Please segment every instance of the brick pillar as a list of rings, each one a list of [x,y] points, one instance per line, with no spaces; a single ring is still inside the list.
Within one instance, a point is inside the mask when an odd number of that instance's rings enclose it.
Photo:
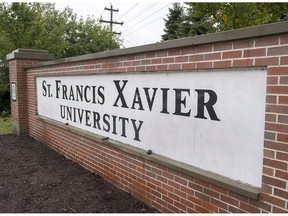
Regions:
[[[27,96],[28,92],[27,91],[27,80],[25,66],[41,61],[49,60],[53,60],[55,57],[44,50],[18,49],[7,55],[7,59],[9,62],[9,75],[10,81],[11,109],[13,132],[19,135],[23,135],[28,133],[29,128],[28,119]]]

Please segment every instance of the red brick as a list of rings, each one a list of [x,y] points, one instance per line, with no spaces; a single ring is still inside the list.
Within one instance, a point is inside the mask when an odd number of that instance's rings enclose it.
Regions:
[[[182,54],[182,50],[180,49],[172,49],[168,51],[168,56],[174,56],[181,55]]]
[[[232,65],[232,61],[217,61],[215,62],[214,63],[214,68],[225,68],[233,66]]]
[[[287,170],[287,163],[279,161],[266,158],[264,158],[264,165],[275,168],[285,170]]]
[[[275,157],[275,152],[270,150],[264,149],[264,157],[274,159]]]
[[[288,35],[283,35],[281,36],[280,37],[280,44],[288,44]]]
[[[196,191],[195,194],[195,196],[201,200],[208,202],[210,202],[210,197],[204,194],[205,193],[200,193]]]
[[[288,57],[287,56],[284,56],[280,57],[280,65],[288,65]]]
[[[288,96],[279,96],[279,104],[288,104]]]
[[[287,94],[288,92],[288,86],[268,86],[267,89],[267,93],[276,94]]]
[[[209,213],[209,210],[197,205],[195,205],[195,210],[199,213]]]
[[[273,177],[274,174],[274,170],[271,168],[264,166],[263,167],[263,174],[269,176]]]
[[[182,69],[185,70],[196,69],[196,63],[188,63],[186,64],[182,64]]]
[[[270,57],[266,58],[263,58],[255,59],[255,66],[261,66],[274,65],[278,65],[279,63],[279,58],[277,57]]]
[[[223,43],[219,43],[214,45],[214,50],[212,51],[216,52],[215,51],[230,50],[232,48],[232,44],[230,43],[225,42]]]
[[[275,213],[288,213],[287,207],[286,209],[281,209],[274,206],[273,205],[273,209],[272,212]]]
[[[274,131],[276,131],[286,133],[288,130],[288,125],[283,125],[270,123],[266,123],[265,126],[265,130]]]
[[[233,67],[244,67],[253,66],[253,60],[251,59],[240,59],[238,60],[233,60]]]
[[[151,59],[151,64],[161,64],[162,63],[162,59],[158,58],[160,59]]]
[[[254,44],[254,41],[250,39],[246,40],[241,40],[234,42],[233,43],[233,49],[237,49],[248,48],[252,48]]]
[[[267,77],[267,85],[272,85],[275,84],[273,85],[278,84],[278,77],[276,76],[270,76],[272,77]]]
[[[268,76],[271,75],[288,75],[288,67],[272,67],[268,68]]]
[[[287,172],[284,171],[276,170],[276,172],[275,176],[279,178],[283,179],[287,181],[288,179],[288,172],[286,171]]]
[[[166,65],[157,65],[157,70],[159,71],[163,71],[168,69],[168,66]]]
[[[279,36],[272,36],[270,37],[266,37],[260,38],[255,40],[255,45],[256,47],[263,46],[269,46],[278,45],[279,43]]]
[[[288,153],[278,152],[277,151],[276,157],[278,160],[287,161],[288,163]],[[278,137],[280,135],[279,133]],[[288,135],[287,136],[288,138]]]
[[[256,49],[244,50],[243,56],[244,58],[247,57],[259,57],[266,56],[266,48],[260,48]]]
[[[177,70],[181,69],[181,66],[183,65],[179,64],[172,64],[168,66],[168,70]]]
[[[179,57],[175,57],[175,61],[176,63],[183,62],[188,62],[188,56],[181,56]]]
[[[281,142],[285,142],[288,143],[288,134],[279,134],[278,133],[277,140]]]
[[[240,208],[244,210],[245,211],[249,212],[250,213],[260,213],[260,209],[257,208],[248,204],[241,202],[240,203]]]
[[[172,204],[173,205],[169,204],[168,203],[168,208],[172,210],[174,214],[175,213],[180,213],[180,209],[179,209]]]
[[[188,195],[187,198],[188,200],[195,204],[201,205],[202,202],[203,201],[193,196]]]
[[[156,53],[156,57],[163,57],[168,55],[168,52],[166,51],[157,51]]]
[[[154,52],[149,52],[147,53],[146,54],[146,58],[155,58],[156,57],[156,53]]]
[[[196,67],[199,69],[205,69],[212,68],[212,62],[198,62]]]
[[[228,208],[229,212],[234,213],[247,213],[245,211],[241,210],[238,208],[232,207],[234,206],[229,206],[229,210]]]
[[[286,202],[284,200],[271,196],[267,194],[261,194],[261,199],[264,201],[272,204],[282,208],[285,208],[285,204]]]
[[[202,45],[200,46],[185,48],[182,50],[182,54],[185,55],[190,54],[201,53],[212,52],[212,45]]]
[[[288,46],[280,46],[282,47],[278,47],[268,48],[268,56],[282,55],[287,54],[288,54]]]
[[[210,54],[205,54],[204,59],[205,57],[205,61],[210,60],[217,60],[221,59],[221,53],[212,53]]]
[[[219,193],[209,189],[205,188],[204,189],[204,193],[212,197],[219,199],[220,195]]]
[[[273,186],[285,189],[286,187],[286,182],[278,179],[272,178],[267,176],[263,176],[262,178],[262,182]],[[277,175],[277,172],[276,173]]]
[[[288,76],[283,77],[285,76],[281,77],[280,78],[280,84],[288,84]],[[288,92],[287,91],[287,93],[288,93]]]
[[[225,203],[227,203],[231,205],[237,206],[238,208],[239,203],[240,202],[236,199],[229,197],[230,196],[221,195],[220,200],[221,200]]]
[[[227,52],[223,52],[222,57],[224,59],[230,59],[241,58],[242,56],[242,51],[231,51]]]
[[[186,211],[186,206],[179,202],[175,201],[174,200],[174,204],[175,206],[183,211]]]
[[[288,116],[280,115],[278,117],[278,122],[281,123],[288,124]]]
[[[162,61],[164,63],[174,63],[175,61],[174,62],[174,57],[170,58],[172,57],[168,58],[163,58]]]
[[[266,103],[275,104],[277,103],[277,96],[267,95],[266,96]]]
[[[274,191],[274,195],[279,196],[277,197],[283,198],[287,200],[288,200],[288,191],[286,190],[282,190],[275,188]]]
[[[270,122],[276,122],[276,117],[278,117],[274,114],[266,114],[265,117],[265,121]]]
[[[271,113],[285,114],[288,113],[288,106],[274,105],[267,104],[266,107],[266,112]],[[288,87],[287,88],[288,90]]]
[[[155,66],[146,66],[146,71],[157,71],[157,67]]]
[[[214,198],[211,198],[211,203],[221,208],[221,209],[228,210],[228,205],[225,203],[221,201]]]
[[[203,208],[204,208],[210,211],[211,212],[218,213],[219,209],[219,208],[214,205],[211,204],[203,201],[202,204]]]
[[[175,181],[180,184],[185,186],[189,185],[188,184],[187,180],[183,179],[184,178],[180,178],[176,176],[175,177]]]
[[[189,57],[189,61],[191,62],[198,61],[203,61],[205,59],[205,55],[203,54],[199,54],[201,55],[192,55]]]

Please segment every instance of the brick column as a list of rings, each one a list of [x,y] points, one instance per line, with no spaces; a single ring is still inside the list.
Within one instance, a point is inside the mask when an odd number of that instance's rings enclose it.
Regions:
[[[27,96],[28,92],[27,91],[27,80],[25,66],[38,62],[38,61],[53,60],[54,56],[48,53],[47,51],[43,50],[18,49],[7,55],[7,59],[9,62],[9,71],[11,99],[11,112],[12,118],[13,132],[19,135],[23,135],[28,133],[29,128],[28,119]]]

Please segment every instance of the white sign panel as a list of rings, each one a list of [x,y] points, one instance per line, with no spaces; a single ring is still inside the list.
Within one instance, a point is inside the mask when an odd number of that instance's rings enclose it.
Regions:
[[[37,92],[38,114],[109,138],[146,150],[151,149],[154,153],[236,180],[261,188],[264,133],[265,102],[266,88],[266,71],[260,70],[234,71],[147,73],[75,76],[47,77],[37,77]]]
[[[17,97],[17,91],[16,86],[16,82],[12,82],[11,85],[12,92],[11,90],[12,98],[13,99],[11,100],[16,101]]]

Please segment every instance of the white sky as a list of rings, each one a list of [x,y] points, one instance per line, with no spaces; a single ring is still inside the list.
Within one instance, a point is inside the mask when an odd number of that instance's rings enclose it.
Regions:
[[[119,25],[113,25],[113,31],[122,32],[120,37],[123,41],[124,48],[131,47],[160,42],[164,27],[164,18],[166,18],[168,13],[168,7],[172,8],[172,3],[168,1],[158,1],[154,2],[148,1],[143,2],[133,1],[84,1],[74,0],[72,1],[56,1],[56,9],[61,10],[68,6],[76,13],[78,17],[82,16],[85,20],[89,15],[96,19],[100,19],[101,15],[103,20],[110,20],[110,11],[104,9],[105,7],[110,8],[110,2],[113,6],[113,9],[118,9],[119,12],[113,12],[113,21],[124,22],[123,26]],[[110,25],[108,24],[102,23],[102,25]]]

